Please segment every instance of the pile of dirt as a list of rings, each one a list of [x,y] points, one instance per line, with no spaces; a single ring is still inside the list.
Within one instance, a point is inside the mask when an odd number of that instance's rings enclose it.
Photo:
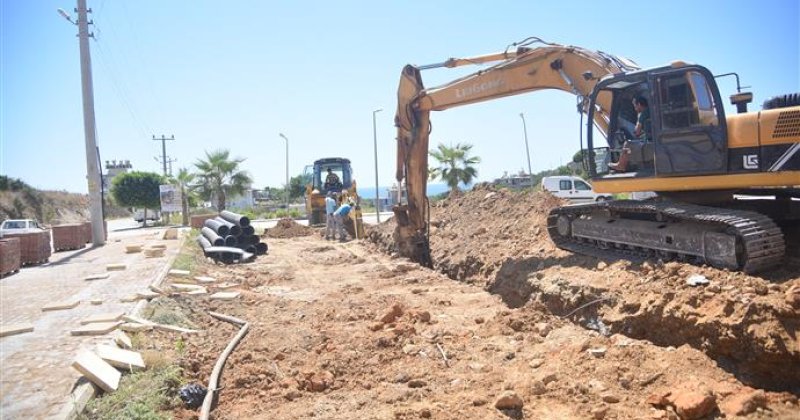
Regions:
[[[510,308],[525,308],[540,304],[553,314],[569,317],[573,322],[606,335],[623,334],[631,338],[648,340],[662,346],[689,346],[705,353],[746,384],[759,388],[800,391],[800,303],[794,300],[800,285],[800,264],[791,259],[781,268],[755,276],[686,263],[616,259],[603,260],[558,249],[548,237],[546,219],[549,209],[562,203],[547,193],[510,191],[482,185],[460,196],[448,198],[431,206],[430,242],[434,268],[452,279],[479,286],[501,297]],[[394,223],[386,223],[372,230],[370,237],[382,251],[394,252],[392,236]],[[707,286],[693,287],[686,283],[691,276],[701,276],[709,281]]]
[[[279,220],[274,228],[265,229],[265,236],[272,238],[291,238],[295,237],[308,236],[313,234],[315,230],[310,227],[302,225],[290,218],[284,218]]]

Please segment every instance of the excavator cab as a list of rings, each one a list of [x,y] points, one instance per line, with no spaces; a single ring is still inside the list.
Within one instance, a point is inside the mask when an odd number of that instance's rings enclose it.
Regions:
[[[591,95],[591,101],[603,92],[611,93],[613,98],[606,142],[608,147],[594,148],[593,127],[588,128],[588,146],[592,151],[589,166],[593,178],[642,178],[718,174],[728,172],[727,139],[724,110],[714,78],[708,70],[700,66],[677,63],[673,65],[644,71],[611,75],[600,81]],[[633,134],[637,116],[632,104],[633,98],[642,96],[648,101],[652,130],[642,139],[636,139]],[[627,172],[613,174],[608,171],[608,162],[618,159],[623,145],[627,143],[631,152]],[[590,107],[588,121],[592,121],[594,107]]]

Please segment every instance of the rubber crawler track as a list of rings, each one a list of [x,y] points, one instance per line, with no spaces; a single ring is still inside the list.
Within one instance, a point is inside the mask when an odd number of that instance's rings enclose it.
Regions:
[[[736,235],[741,251],[739,257],[739,269],[750,274],[774,267],[780,264],[784,257],[785,247],[783,235],[780,229],[769,217],[750,211],[726,209],[665,201],[658,202],[652,201],[618,200],[591,204],[577,205],[555,208],[548,214],[548,233],[556,245],[560,248],[583,254],[593,255],[604,258],[620,253],[642,257],[650,256],[656,250],[643,248],[635,250],[627,249],[623,252],[609,252],[590,243],[579,241],[573,238],[561,236],[557,229],[557,221],[560,215],[568,215],[573,218],[599,211],[605,211],[613,214],[646,215],[654,219],[659,213],[662,220],[687,221],[704,224],[715,229],[722,227],[729,232]]]

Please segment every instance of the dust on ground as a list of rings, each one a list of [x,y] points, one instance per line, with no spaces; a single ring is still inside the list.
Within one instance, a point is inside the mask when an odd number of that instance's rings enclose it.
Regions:
[[[283,218],[278,221],[275,227],[265,229],[264,236],[271,238],[291,238],[312,235],[315,231],[313,228],[302,225],[290,218]]]
[[[469,258],[470,274],[457,281],[402,259],[378,252],[369,242],[334,243],[315,236],[271,240],[269,254],[250,264],[234,266],[201,265],[197,273],[240,284],[241,300],[223,303],[199,296],[177,298],[179,305],[193,308],[192,321],[204,332],[182,338],[180,363],[190,379],[207,385],[212,365],[239,328],[204,315],[209,309],[250,321],[251,330],[227,361],[215,418],[329,418],[333,419],[506,418],[694,418],[736,414],[775,418],[796,418],[800,412],[797,401],[798,377],[790,378],[776,371],[776,381],[751,380],[721,355],[708,350],[726,343],[734,360],[737,347],[750,346],[752,359],[783,355],[783,371],[796,369],[797,342],[786,336],[798,316],[779,304],[789,280],[752,295],[746,310],[740,299],[727,304],[731,284],[738,292],[748,284],[767,280],[691,266],[656,266],[620,262],[613,264],[569,255],[535,236],[542,249],[526,250],[522,237],[533,234],[534,223],[522,214],[500,221],[532,228],[523,234],[497,226],[486,227],[509,241],[505,251],[492,246],[492,237],[475,231],[483,218],[472,202],[473,223],[466,223],[456,234],[472,229],[449,249],[442,240],[435,252],[450,256],[446,268]],[[684,287],[670,279],[698,269],[720,287],[719,292]],[[701,343],[661,344],[639,337],[653,335],[638,328],[658,328],[664,336],[702,337]],[[435,206],[440,235],[459,222],[444,218],[461,206],[450,202],[448,213]],[[151,348],[174,349],[174,337],[153,332]],[[598,296],[613,298],[568,315]],[[179,408],[175,418],[196,418],[198,412]],[[692,316],[697,332],[676,320]],[[652,318],[650,325],[613,317]],[[738,336],[737,320],[746,327],[745,336]],[[771,336],[771,347],[758,339]],[[486,204],[486,210],[498,212],[498,207]],[[638,306],[631,302],[639,294]]]

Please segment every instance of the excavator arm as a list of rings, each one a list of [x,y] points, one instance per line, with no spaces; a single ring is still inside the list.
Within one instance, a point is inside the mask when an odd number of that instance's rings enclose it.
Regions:
[[[597,82],[606,75],[638,70],[638,66],[630,61],[601,52],[543,42],[537,38],[529,38],[515,50],[464,59],[451,58],[442,63],[425,66],[406,65],[403,69],[398,90],[398,105],[395,121],[398,131],[396,180],[407,188],[408,203],[394,207],[397,223],[394,239],[401,254],[427,266],[431,265],[428,237],[428,203],[426,193],[428,174],[428,153],[430,126],[430,112],[545,89],[557,89],[577,95],[579,112],[589,113],[589,96]],[[456,67],[466,65],[496,62],[500,63],[440,86],[425,90],[421,76],[421,70],[439,67]],[[594,102],[593,123],[605,134],[608,129],[612,97],[607,93],[601,93]],[[543,44],[534,48],[528,47],[533,43]]]

